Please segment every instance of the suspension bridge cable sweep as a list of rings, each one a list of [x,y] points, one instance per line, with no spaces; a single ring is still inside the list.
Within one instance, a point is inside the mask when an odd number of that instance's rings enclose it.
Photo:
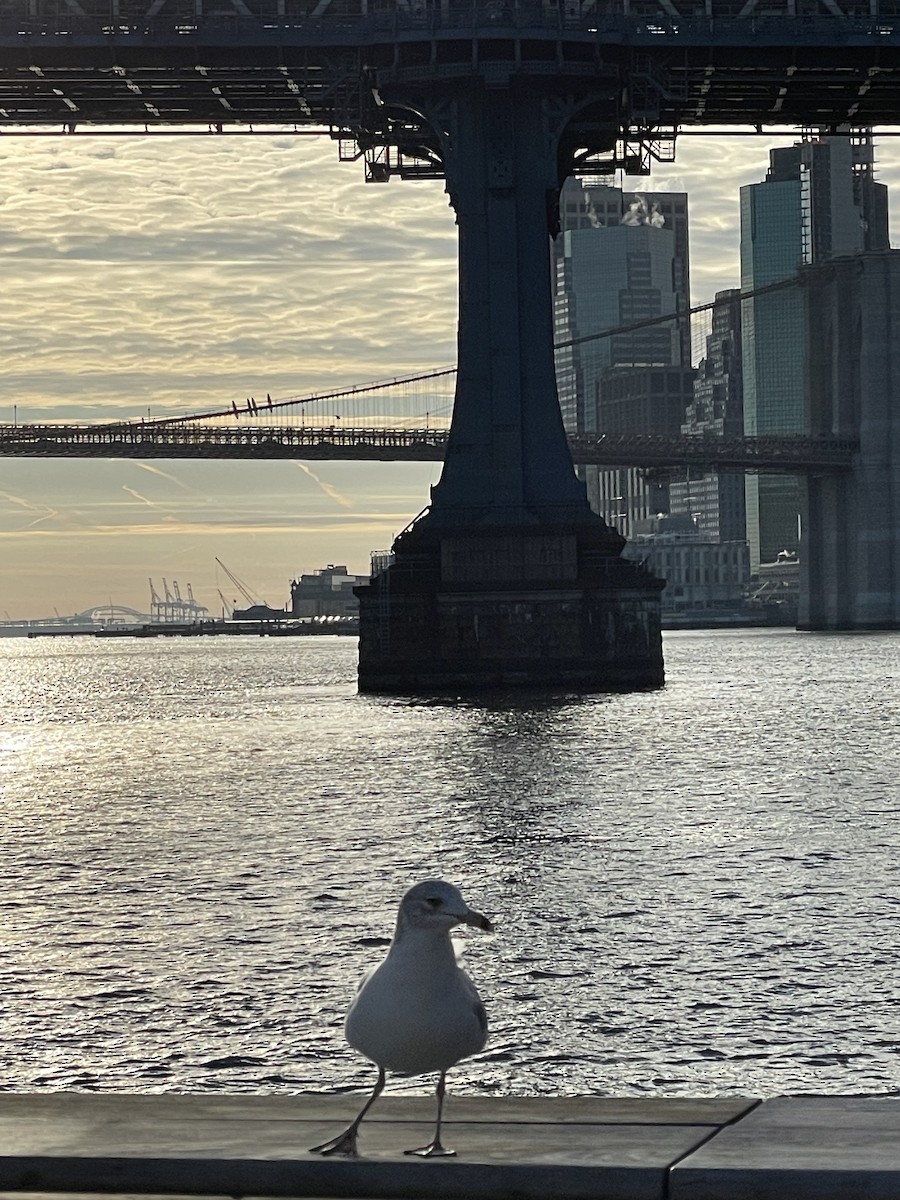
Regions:
[[[143,427],[181,424],[231,416],[254,415],[326,400],[341,399],[386,390],[391,388],[453,375],[458,371],[454,365],[414,375],[397,377],[368,384],[356,385],[331,392],[317,393],[274,401],[268,395],[265,403],[258,403],[251,398],[241,405],[234,402],[226,408],[181,416],[140,419]],[[712,310],[721,301],[713,300],[678,311],[647,318],[594,333],[554,343],[554,350],[563,349],[610,337],[623,335],[668,322],[683,320],[694,315]],[[739,302],[801,285],[800,276],[794,276],[788,279],[745,291],[740,291],[728,302]],[[110,424],[132,424],[136,422],[114,422]]]

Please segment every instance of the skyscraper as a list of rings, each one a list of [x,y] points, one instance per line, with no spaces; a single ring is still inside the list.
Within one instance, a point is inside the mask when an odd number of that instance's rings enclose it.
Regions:
[[[564,422],[570,432],[634,432],[679,433],[691,386],[689,317],[594,339],[593,335],[689,308],[688,224],[687,195],[627,193],[604,184],[586,184],[570,178],[561,194],[561,231],[556,248],[555,338],[559,344],[586,337],[592,339],[557,351],[557,375]],[[606,470],[594,467],[581,470],[592,506],[628,536],[635,521],[668,507],[667,485],[649,483],[638,470]]]
[[[706,353],[699,365],[693,388],[693,396],[687,408],[681,429],[683,433],[733,437],[743,435],[743,411],[741,309],[738,288],[717,292],[711,316],[711,331],[706,340]],[[714,542],[742,542],[746,540],[746,521],[744,479],[741,472],[710,471],[701,473],[689,472],[684,480],[673,481],[670,485],[670,504],[673,513],[686,513],[694,517],[703,536]]]
[[[887,189],[874,181],[874,157],[870,135],[815,138],[770,151],[770,166],[764,181],[741,188],[741,290],[747,292],[792,278],[800,267],[867,250],[888,248]],[[788,434],[804,431],[804,371],[807,351],[803,302],[799,289],[787,289],[753,297],[743,302],[744,425],[747,435]],[[774,561],[779,552],[799,548],[800,484],[795,477],[755,475],[746,480],[747,530],[754,572],[761,562]]]

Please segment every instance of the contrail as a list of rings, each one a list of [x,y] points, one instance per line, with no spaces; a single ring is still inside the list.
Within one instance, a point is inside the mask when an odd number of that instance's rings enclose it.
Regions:
[[[47,507],[42,505],[37,505],[25,499],[6,492],[0,492],[0,496],[17,505],[28,510],[39,512]]]
[[[126,485],[121,485],[123,490],[148,506],[152,509],[159,509],[160,506],[155,503],[132,488]]]
[[[349,508],[353,508],[353,502],[338,491],[336,488],[320,479],[305,463],[296,460],[295,465],[304,472],[320,487],[323,492],[337,503],[344,507]]]
[[[196,490],[174,476],[164,471],[153,465],[142,462],[133,462],[133,465],[151,473],[162,477],[172,482],[186,491],[190,492]]]
[[[31,529],[43,522],[49,520],[61,518],[61,514],[55,510],[48,508],[45,513],[34,520],[24,527],[26,530]]]
[[[29,512],[42,514],[22,528],[27,530],[45,521],[55,519],[62,519],[61,514],[48,505],[35,504],[25,499],[6,492],[0,492],[0,496]]]

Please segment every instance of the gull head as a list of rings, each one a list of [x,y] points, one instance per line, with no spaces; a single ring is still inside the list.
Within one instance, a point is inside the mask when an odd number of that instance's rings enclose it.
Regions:
[[[419,929],[449,932],[451,928],[461,924],[469,925],[490,932],[494,927],[488,918],[468,906],[457,888],[447,882],[433,880],[420,883],[412,887],[401,900],[398,917],[398,925]]]

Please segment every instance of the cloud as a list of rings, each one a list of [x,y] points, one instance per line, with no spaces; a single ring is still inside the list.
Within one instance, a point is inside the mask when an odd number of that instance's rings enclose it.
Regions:
[[[174,532],[199,536],[211,535],[216,536],[229,535],[251,536],[315,533],[364,532],[368,529],[380,533],[386,528],[399,532],[398,521],[403,519],[395,512],[382,513],[374,512],[344,519],[315,516],[302,516],[280,522],[230,522],[224,517],[219,521],[180,519],[169,514],[161,515],[157,522],[112,524],[99,523],[79,531],[79,539],[116,538],[128,539],[154,537],[161,533],[170,534]],[[22,539],[24,531],[0,530],[0,540]],[[56,531],[36,531],[35,535],[55,538],[61,535]]]
[[[357,170],[333,162],[334,146],[326,139],[186,139],[152,136],[61,144],[50,138],[0,145],[0,261],[4,261],[4,310],[17,318],[0,322],[0,361],[5,389],[28,415],[46,417],[62,404],[89,417],[218,407],[251,394],[290,394],[383,376],[453,358],[456,304],[454,219],[437,184],[392,189],[390,199],[361,183]]]
[[[456,358],[457,232],[441,181],[365,186],[359,165],[339,164],[331,140],[286,135],[232,138],[150,136],[0,139],[0,262],[5,297],[0,318],[0,420],[53,420],[82,421],[206,411],[260,396],[298,396],[438,366]],[[292,463],[180,462],[171,474],[169,463],[5,459],[0,531],[4,547],[2,607],[32,615],[45,608],[48,578],[59,577],[58,606],[80,608],[122,588],[145,588],[148,573],[181,577],[202,567],[197,547],[235,561],[240,572],[277,595],[288,575],[340,560],[364,570],[369,549],[383,547],[425,504],[439,468],[398,464],[329,463],[326,480],[308,468],[304,473],[317,487],[303,486]],[[683,137],[674,164],[657,164],[650,178],[615,181],[645,191],[687,188],[689,193],[694,301],[700,303],[738,282],[739,188],[765,177],[769,147],[794,137]],[[896,228],[900,198],[900,141],[886,138],[877,145],[878,178],[889,184]],[[334,409],[346,422],[389,412],[377,399]],[[401,411],[404,423],[438,412],[438,400],[424,396]],[[178,514],[164,512],[171,486],[180,489]],[[142,490],[133,488],[135,466],[144,473]]]

